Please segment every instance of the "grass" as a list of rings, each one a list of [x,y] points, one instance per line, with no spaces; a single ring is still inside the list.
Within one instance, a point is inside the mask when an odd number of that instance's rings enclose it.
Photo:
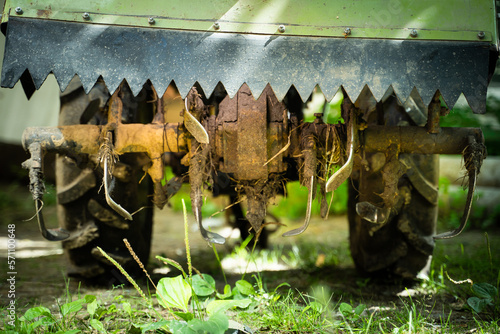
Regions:
[[[470,279],[475,283],[487,283],[498,288],[500,273],[498,237],[493,242],[483,234],[462,243],[438,243],[432,265],[430,279],[406,289],[404,283],[399,285],[400,292],[409,292],[398,297],[393,293],[387,296],[388,284],[372,279],[363,279],[353,272],[342,268],[347,262],[348,251],[345,244],[335,248],[319,267],[316,259],[331,245],[309,242],[304,244],[276,247],[270,250],[254,251],[243,246],[237,247],[228,254],[218,254],[219,260],[213,259],[222,267],[226,258],[248,263],[284,263],[290,267],[286,271],[233,274],[226,272],[227,283],[206,274],[196,280],[196,255],[188,255],[184,264],[161,258],[169,266],[180,267],[180,278],[170,277],[149,284],[132,281],[141,293],[131,293],[122,286],[103,294],[72,292],[68,286],[65,295],[52,305],[31,305],[17,317],[12,328],[5,319],[3,325],[5,333],[168,333],[192,333],[187,327],[202,329],[212,328],[209,333],[221,333],[230,325],[250,328],[256,333],[408,333],[465,332],[492,333],[499,331],[498,296],[490,299],[490,304],[478,313],[466,303],[476,295],[470,283],[457,284],[456,281]],[[184,291],[184,296],[167,299],[180,291]],[[220,312],[214,312],[214,301]],[[5,315],[6,307],[0,311]]]
[[[189,235],[185,237],[187,258],[185,263],[167,262],[169,266],[179,266],[187,298],[179,305],[158,300],[158,296],[167,295],[169,290],[181,291],[171,278],[156,277],[149,283],[131,280],[144,293],[131,293],[124,285],[104,293],[71,291],[67,281],[67,292],[53,303],[20,304],[13,328],[7,320],[7,305],[0,309],[3,321],[0,326],[7,333],[142,333],[189,332],[181,326],[186,322],[197,328],[223,328],[237,325],[250,328],[256,333],[320,332],[325,333],[404,333],[465,332],[492,333],[499,331],[500,302],[498,296],[500,280],[500,238],[477,231],[467,232],[469,237],[437,242],[429,280],[410,285],[396,284],[399,291],[383,282],[358,276],[352,268],[347,241],[333,246],[329,241],[315,242],[304,238],[285,245],[279,243],[269,250],[257,250],[246,247],[245,243],[230,250],[214,254],[211,264],[204,263],[203,268],[223,267],[224,277],[220,273],[220,269],[203,274],[203,279],[194,279],[197,254],[190,254]],[[225,304],[219,316],[207,311],[208,305],[214,302]],[[25,205],[15,196],[4,196],[9,203],[9,212],[13,212],[12,207]],[[235,272],[228,269],[227,263],[240,263],[240,270]],[[442,186],[451,198],[461,196]],[[291,196],[285,199],[292,202],[301,200]],[[16,186],[9,186],[8,191],[17,190]],[[200,292],[200,285],[210,292]],[[282,271],[269,271],[280,266]],[[398,297],[396,292],[408,292]],[[454,212],[458,208],[452,207],[449,211]],[[443,220],[454,221],[445,216]],[[158,286],[163,292],[155,291]]]

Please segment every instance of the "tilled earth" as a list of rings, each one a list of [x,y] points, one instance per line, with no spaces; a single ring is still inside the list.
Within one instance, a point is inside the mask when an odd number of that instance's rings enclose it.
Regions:
[[[348,235],[347,216],[331,217],[326,221],[318,218],[312,219],[310,227],[303,235],[293,238],[281,238],[283,231],[299,226],[302,221],[286,222],[289,226],[280,228],[270,238],[270,245],[282,245],[285,254],[296,244],[321,244],[330,247],[338,256],[335,265],[321,266],[322,255],[318,253],[317,266],[305,269],[291,269],[284,266],[259,267],[269,290],[283,282],[290,284],[291,288],[306,293],[311,293],[311,286],[325,286],[333,295],[332,299],[335,304],[341,300],[357,305],[363,303],[372,309],[394,308],[403,307],[403,301],[409,295],[420,303],[423,311],[429,314],[429,322],[433,319],[439,323],[440,317],[447,318],[452,309],[452,322],[467,331],[474,327],[472,313],[463,307],[464,301],[446,292],[441,292],[436,296],[422,291],[422,284],[411,282],[390,282],[362,277],[356,271],[348,253]],[[26,222],[34,213],[29,193],[22,187],[2,186],[3,192],[11,191],[13,198],[27,199],[15,208],[6,205],[0,206],[0,293],[2,306],[8,305],[9,300],[8,295],[10,286],[6,280],[10,277],[7,256],[8,224],[15,224],[16,245],[15,262],[15,290],[18,314],[23,314],[25,309],[37,305],[52,306],[69,291],[73,294],[77,293],[99,295],[103,298],[126,292],[133,295],[135,291],[129,288],[114,290],[109,288],[86,286],[75,280],[68,280],[65,275],[65,259],[60,243],[45,241],[39,233],[35,219]],[[161,269],[163,265],[153,258],[156,254],[172,258],[185,266],[184,230],[182,214],[167,208],[155,211],[155,219],[152,255],[148,270],[156,281],[166,274]],[[199,271],[213,275],[217,282],[224,282],[212,249],[199,235],[194,222],[194,218],[190,214],[190,242],[193,264]],[[438,252],[446,261],[447,249],[455,249],[461,245],[466,249],[484,248],[484,237],[482,232],[469,232],[453,240],[442,241],[438,246]],[[227,245],[218,247],[218,252],[223,256],[230,253],[239,242],[238,234],[224,223],[224,218],[221,214],[222,218],[207,220],[213,230],[225,236],[231,236]],[[56,205],[48,205],[43,209],[47,225],[54,228],[57,224]],[[493,256],[498,255],[500,238],[490,233]],[[231,272],[232,268],[224,268],[229,281],[241,279],[241,274]],[[246,267],[243,263],[237,263],[232,266]],[[178,275],[173,272],[169,275]]]

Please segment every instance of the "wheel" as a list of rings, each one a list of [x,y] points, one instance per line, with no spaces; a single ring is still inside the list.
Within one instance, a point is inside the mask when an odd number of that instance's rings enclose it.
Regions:
[[[351,255],[358,270],[368,275],[398,276],[409,279],[426,274],[434,246],[433,236],[437,219],[437,191],[439,164],[438,156],[434,155],[404,154],[396,155],[392,152],[370,154],[363,157],[350,177],[348,199],[348,213]],[[408,125],[414,122],[396,101],[394,96],[377,109],[384,109],[383,120],[379,122],[380,110],[367,122],[391,125]],[[367,209],[380,208],[368,220]],[[392,182],[392,188],[387,189],[384,184]],[[388,207],[387,202],[393,206],[393,210],[383,209]],[[374,223],[374,217],[381,221]]]
[[[133,213],[142,208],[139,212],[133,215],[133,221],[126,220],[112,210],[106,203],[104,192],[101,188],[103,171],[98,165],[96,156],[81,155],[74,157],[56,156],[56,182],[58,206],[58,217],[61,226],[70,232],[70,237],[62,243],[68,263],[68,276],[76,277],[83,280],[108,285],[126,282],[121,273],[103,257],[97,247],[100,247],[132,274],[141,270],[122,241],[126,237],[142,263],[146,266],[150,253],[153,212],[150,196],[152,189],[150,180],[146,177],[139,185],[139,180],[144,174],[142,167],[148,162],[147,157],[140,154],[121,155],[114,169],[111,197],[129,212]],[[105,124],[107,119],[105,108],[109,95],[103,82],[98,82],[87,96],[76,78],[61,96],[61,107],[58,125],[85,124]],[[138,122],[145,114],[148,118],[150,106],[145,102],[152,99],[143,98],[145,93],[134,98],[128,87],[122,85],[120,94],[124,105],[122,122]]]

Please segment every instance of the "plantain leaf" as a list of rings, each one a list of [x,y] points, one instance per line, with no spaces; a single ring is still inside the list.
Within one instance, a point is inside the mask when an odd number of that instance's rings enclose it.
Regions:
[[[248,299],[241,299],[239,300],[216,300],[212,301],[207,305],[206,309],[207,313],[209,316],[224,312],[229,309],[234,307],[245,308],[249,306],[252,300]]]
[[[468,304],[475,312],[480,313],[481,313],[488,304],[488,300],[484,299],[481,299],[477,297],[469,297],[467,301]]]
[[[31,321],[38,317],[45,316],[52,318],[52,315],[49,309],[45,307],[41,306],[37,307],[33,307],[29,309],[25,312],[24,317],[27,321]]]
[[[353,311],[352,306],[349,304],[343,302],[339,307],[339,311],[345,316],[347,315],[351,315]]]
[[[238,280],[235,284],[238,290],[241,294],[246,296],[255,294],[255,290],[253,286],[248,281],[244,280]]]
[[[70,313],[75,313],[77,312],[83,308],[83,304],[86,303],[85,298],[81,298],[83,299],[76,300],[68,303],[63,304],[61,307],[61,313],[63,317],[69,314]]]
[[[172,308],[179,309],[185,312],[188,312],[188,304],[190,299],[192,295],[192,291],[190,285],[183,279],[182,274],[173,278],[167,277],[161,278],[157,286],[157,298],[160,305],[166,308]]]
[[[495,298],[498,294],[498,292],[497,288],[490,284],[486,283],[477,283],[472,286],[472,289],[474,293],[475,293],[477,297],[487,299],[495,299]]]
[[[106,332],[106,331],[102,322],[96,319],[91,319],[90,322],[91,327],[99,332]]]
[[[182,331],[182,333],[201,333],[220,334],[224,334],[229,327],[229,323],[228,319],[226,315],[221,313],[217,313],[211,316],[210,316],[208,320],[204,321],[198,319],[194,319],[188,322],[188,327],[189,331]]]
[[[217,293],[217,298],[222,299],[226,299],[231,297],[232,295],[232,293],[231,288],[229,284],[226,284],[224,288],[224,293],[222,294]]]
[[[213,277],[207,274],[201,274],[204,276],[196,275],[192,277],[192,284],[194,292],[197,296],[203,297],[208,296],[212,294],[216,291],[215,286],[215,281]]]

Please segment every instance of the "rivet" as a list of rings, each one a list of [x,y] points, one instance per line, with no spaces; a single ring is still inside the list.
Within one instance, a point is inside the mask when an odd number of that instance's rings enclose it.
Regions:
[[[412,29],[410,33],[410,36],[415,38],[416,37],[418,36],[418,31],[416,29]]]
[[[284,33],[286,29],[285,26],[286,25],[281,25],[278,27],[278,31],[281,33]]]
[[[90,14],[87,12],[86,12],[82,14],[82,18],[85,20],[90,20]]]
[[[16,7],[15,10],[16,14],[21,15],[23,14],[23,11],[21,7]]]
[[[213,25],[213,27],[215,30],[219,30],[220,28],[220,24],[217,22],[216,21]]]
[[[344,29],[344,35],[346,36],[351,34],[351,29],[348,27]]]
[[[484,39],[485,37],[485,33],[484,31],[480,31],[477,35],[478,38],[480,39]]]
[[[151,25],[154,25],[155,23],[155,19],[153,17],[149,17],[148,19],[148,23]]]

